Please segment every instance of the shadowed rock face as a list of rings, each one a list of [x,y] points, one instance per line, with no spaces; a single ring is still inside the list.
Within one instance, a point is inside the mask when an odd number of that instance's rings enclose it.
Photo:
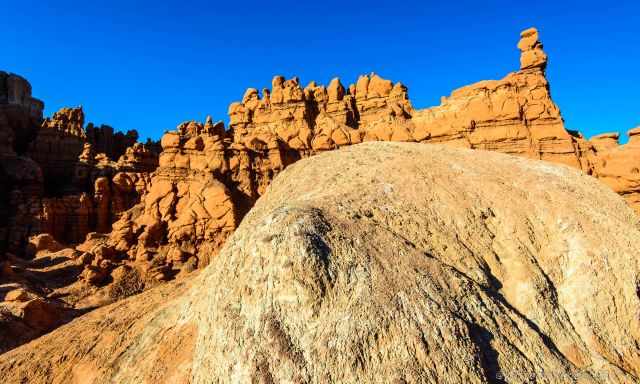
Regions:
[[[53,383],[65,382],[126,383],[153,382],[380,382],[437,382],[468,383],[525,382],[534,376],[538,383],[622,383],[638,381],[640,373],[640,331],[636,325],[640,302],[637,294],[640,268],[635,246],[640,240],[640,224],[634,212],[606,186],[567,167],[492,153],[448,148],[444,146],[378,142],[358,145],[299,161],[275,179],[213,261],[192,280],[162,286],[77,319],[50,334],[0,356],[0,375],[10,382]]]
[[[94,150],[98,153],[103,153],[112,159],[118,159],[125,154],[128,148],[133,146],[137,143],[138,137],[138,132],[135,130],[129,130],[125,133],[121,132],[114,132],[113,128],[107,125],[95,126],[91,123],[88,123],[85,129],[88,140],[94,146]]]
[[[84,122],[84,113],[82,108],[64,108],[54,113],[51,118],[45,119],[39,130],[36,139],[31,143],[29,156],[39,164],[45,177],[45,185],[48,194],[60,194],[64,187],[68,185],[73,176],[74,167],[86,141],[86,136],[83,128]]]
[[[42,120],[43,102],[31,96],[31,85],[23,77],[0,71],[0,260],[4,259],[4,252],[8,249],[20,249],[26,247],[26,238],[29,233],[29,228],[37,227],[37,205],[43,189],[42,182],[43,177],[39,167],[32,159],[24,156],[30,141],[36,137],[39,126]]]
[[[109,232],[113,221],[117,220],[120,214],[139,202],[139,197],[146,189],[149,174],[157,167],[158,156],[140,143],[135,143],[136,131],[129,131],[126,136],[120,133],[114,134],[110,127],[95,128],[89,125],[89,138],[84,129],[84,114],[82,108],[63,108],[50,118],[42,119],[42,102],[31,97],[31,87],[27,81],[17,76],[0,72],[0,155],[0,218],[0,255],[6,251],[23,256],[29,236],[40,233],[49,233],[62,243],[75,244],[82,242],[88,233],[94,231]],[[95,152],[92,142],[99,149],[109,150],[113,154],[119,154],[119,158],[110,159],[105,153]]]
[[[44,102],[32,97],[32,91],[31,86],[27,80],[17,75],[0,71],[0,153],[6,152],[10,149],[20,155],[26,152],[29,142],[36,137],[38,128],[42,120],[43,116]]]

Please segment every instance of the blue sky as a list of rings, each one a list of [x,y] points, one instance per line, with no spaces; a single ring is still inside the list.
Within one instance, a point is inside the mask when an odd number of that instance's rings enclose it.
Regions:
[[[625,131],[640,124],[640,35],[638,31],[640,1],[475,1],[288,1],[232,2],[178,1],[9,1],[2,5],[0,69],[24,75],[32,84],[35,96],[45,101],[47,115],[64,106],[83,105],[88,121],[108,124],[120,130],[137,129],[143,137],[159,138],[163,131],[173,129],[180,122],[212,115],[215,120],[227,120],[227,106],[240,98],[247,87],[269,87],[272,75],[299,76],[304,85],[312,79],[325,84],[338,75],[346,85],[360,74],[374,72],[407,85],[413,105],[420,108],[439,104],[440,97],[459,87],[483,79],[501,78],[518,67],[519,53],[516,47],[520,30],[536,25],[550,59],[548,70],[552,94],[564,116],[567,128],[580,130],[587,136],[609,131]]]

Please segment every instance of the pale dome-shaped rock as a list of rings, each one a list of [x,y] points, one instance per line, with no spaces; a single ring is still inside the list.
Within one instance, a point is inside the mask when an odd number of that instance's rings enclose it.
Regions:
[[[640,373],[638,313],[640,269],[636,246],[640,241],[639,219],[623,200],[598,181],[566,167],[499,154],[417,143],[365,143],[305,159],[291,166],[276,178],[226,243],[219,256],[192,281],[168,284],[93,312],[33,342],[0,356],[0,375],[9,382],[116,382],[120,383],[299,382],[515,383],[533,380],[537,383],[637,383]]]

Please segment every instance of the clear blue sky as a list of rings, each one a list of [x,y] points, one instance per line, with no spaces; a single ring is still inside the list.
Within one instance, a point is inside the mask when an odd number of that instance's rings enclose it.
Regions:
[[[289,1],[228,1],[224,2],[186,1],[22,1],[6,1],[1,5],[0,39],[0,69],[24,75],[32,84],[35,96],[45,101],[47,116],[62,106],[84,105],[87,121],[109,124],[120,130],[137,129],[143,137],[157,137],[186,119],[204,120],[207,114],[225,122],[228,104],[240,99],[246,87],[267,88],[273,75],[299,76],[304,85],[312,79],[325,84],[336,75],[346,84],[371,71],[407,84],[414,107],[438,105],[440,96],[449,94],[452,89],[483,79],[500,78],[518,67],[519,53],[516,47],[520,30],[536,25],[550,59],[548,71],[553,97],[562,110],[568,128],[581,130],[586,136],[608,131],[625,131],[640,124],[640,1],[458,1]]]

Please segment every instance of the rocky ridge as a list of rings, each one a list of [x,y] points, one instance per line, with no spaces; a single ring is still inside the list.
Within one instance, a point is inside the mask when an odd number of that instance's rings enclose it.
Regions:
[[[175,131],[166,133],[161,140],[163,151],[160,157],[160,166],[150,186],[151,195],[145,199],[145,208],[136,210],[140,215],[128,215],[115,225],[111,238],[112,245],[121,244],[121,233],[132,239],[137,227],[142,240],[127,240],[128,258],[135,259],[145,249],[143,259],[160,261],[165,267],[165,273],[155,275],[162,279],[179,273],[183,264],[175,261],[192,258],[199,267],[206,265],[237,223],[264,192],[275,176],[292,163],[318,153],[368,141],[393,141],[435,143],[467,148],[495,151],[568,165],[601,179],[633,204],[637,197],[638,175],[629,168],[638,163],[634,134],[629,144],[620,147],[614,139],[605,145],[599,136],[590,141],[565,129],[559,108],[553,103],[545,73],[547,59],[535,29],[523,31],[519,45],[521,52],[521,69],[500,80],[484,81],[456,90],[437,107],[420,110],[412,108],[405,85],[386,80],[375,74],[360,76],[356,83],[345,88],[337,77],[326,87],[312,82],[303,88],[298,78],[286,80],[281,76],[273,77],[271,89],[247,89],[241,101],[229,106],[230,127],[226,132],[221,123],[213,124],[210,117],[205,124],[186,121]],[[175,188],[160,179],[182,180],[188,184],[193,172],[215,179],[219,184],[219,202],[206,202],[212,207],[221,207],[218,213],[229,212],[229,217],[212,215],[219,209],[184,211],[172,195]],[[202,228],[213,231],[209,238],[214,246],[200,253],[194,243],[200,243]],[[180,221],[182,241],[177,241],[171,227]],[[143,228],[151,228],[156,234],[152,237]],[[145,246],[149,238],[161,239]]]

